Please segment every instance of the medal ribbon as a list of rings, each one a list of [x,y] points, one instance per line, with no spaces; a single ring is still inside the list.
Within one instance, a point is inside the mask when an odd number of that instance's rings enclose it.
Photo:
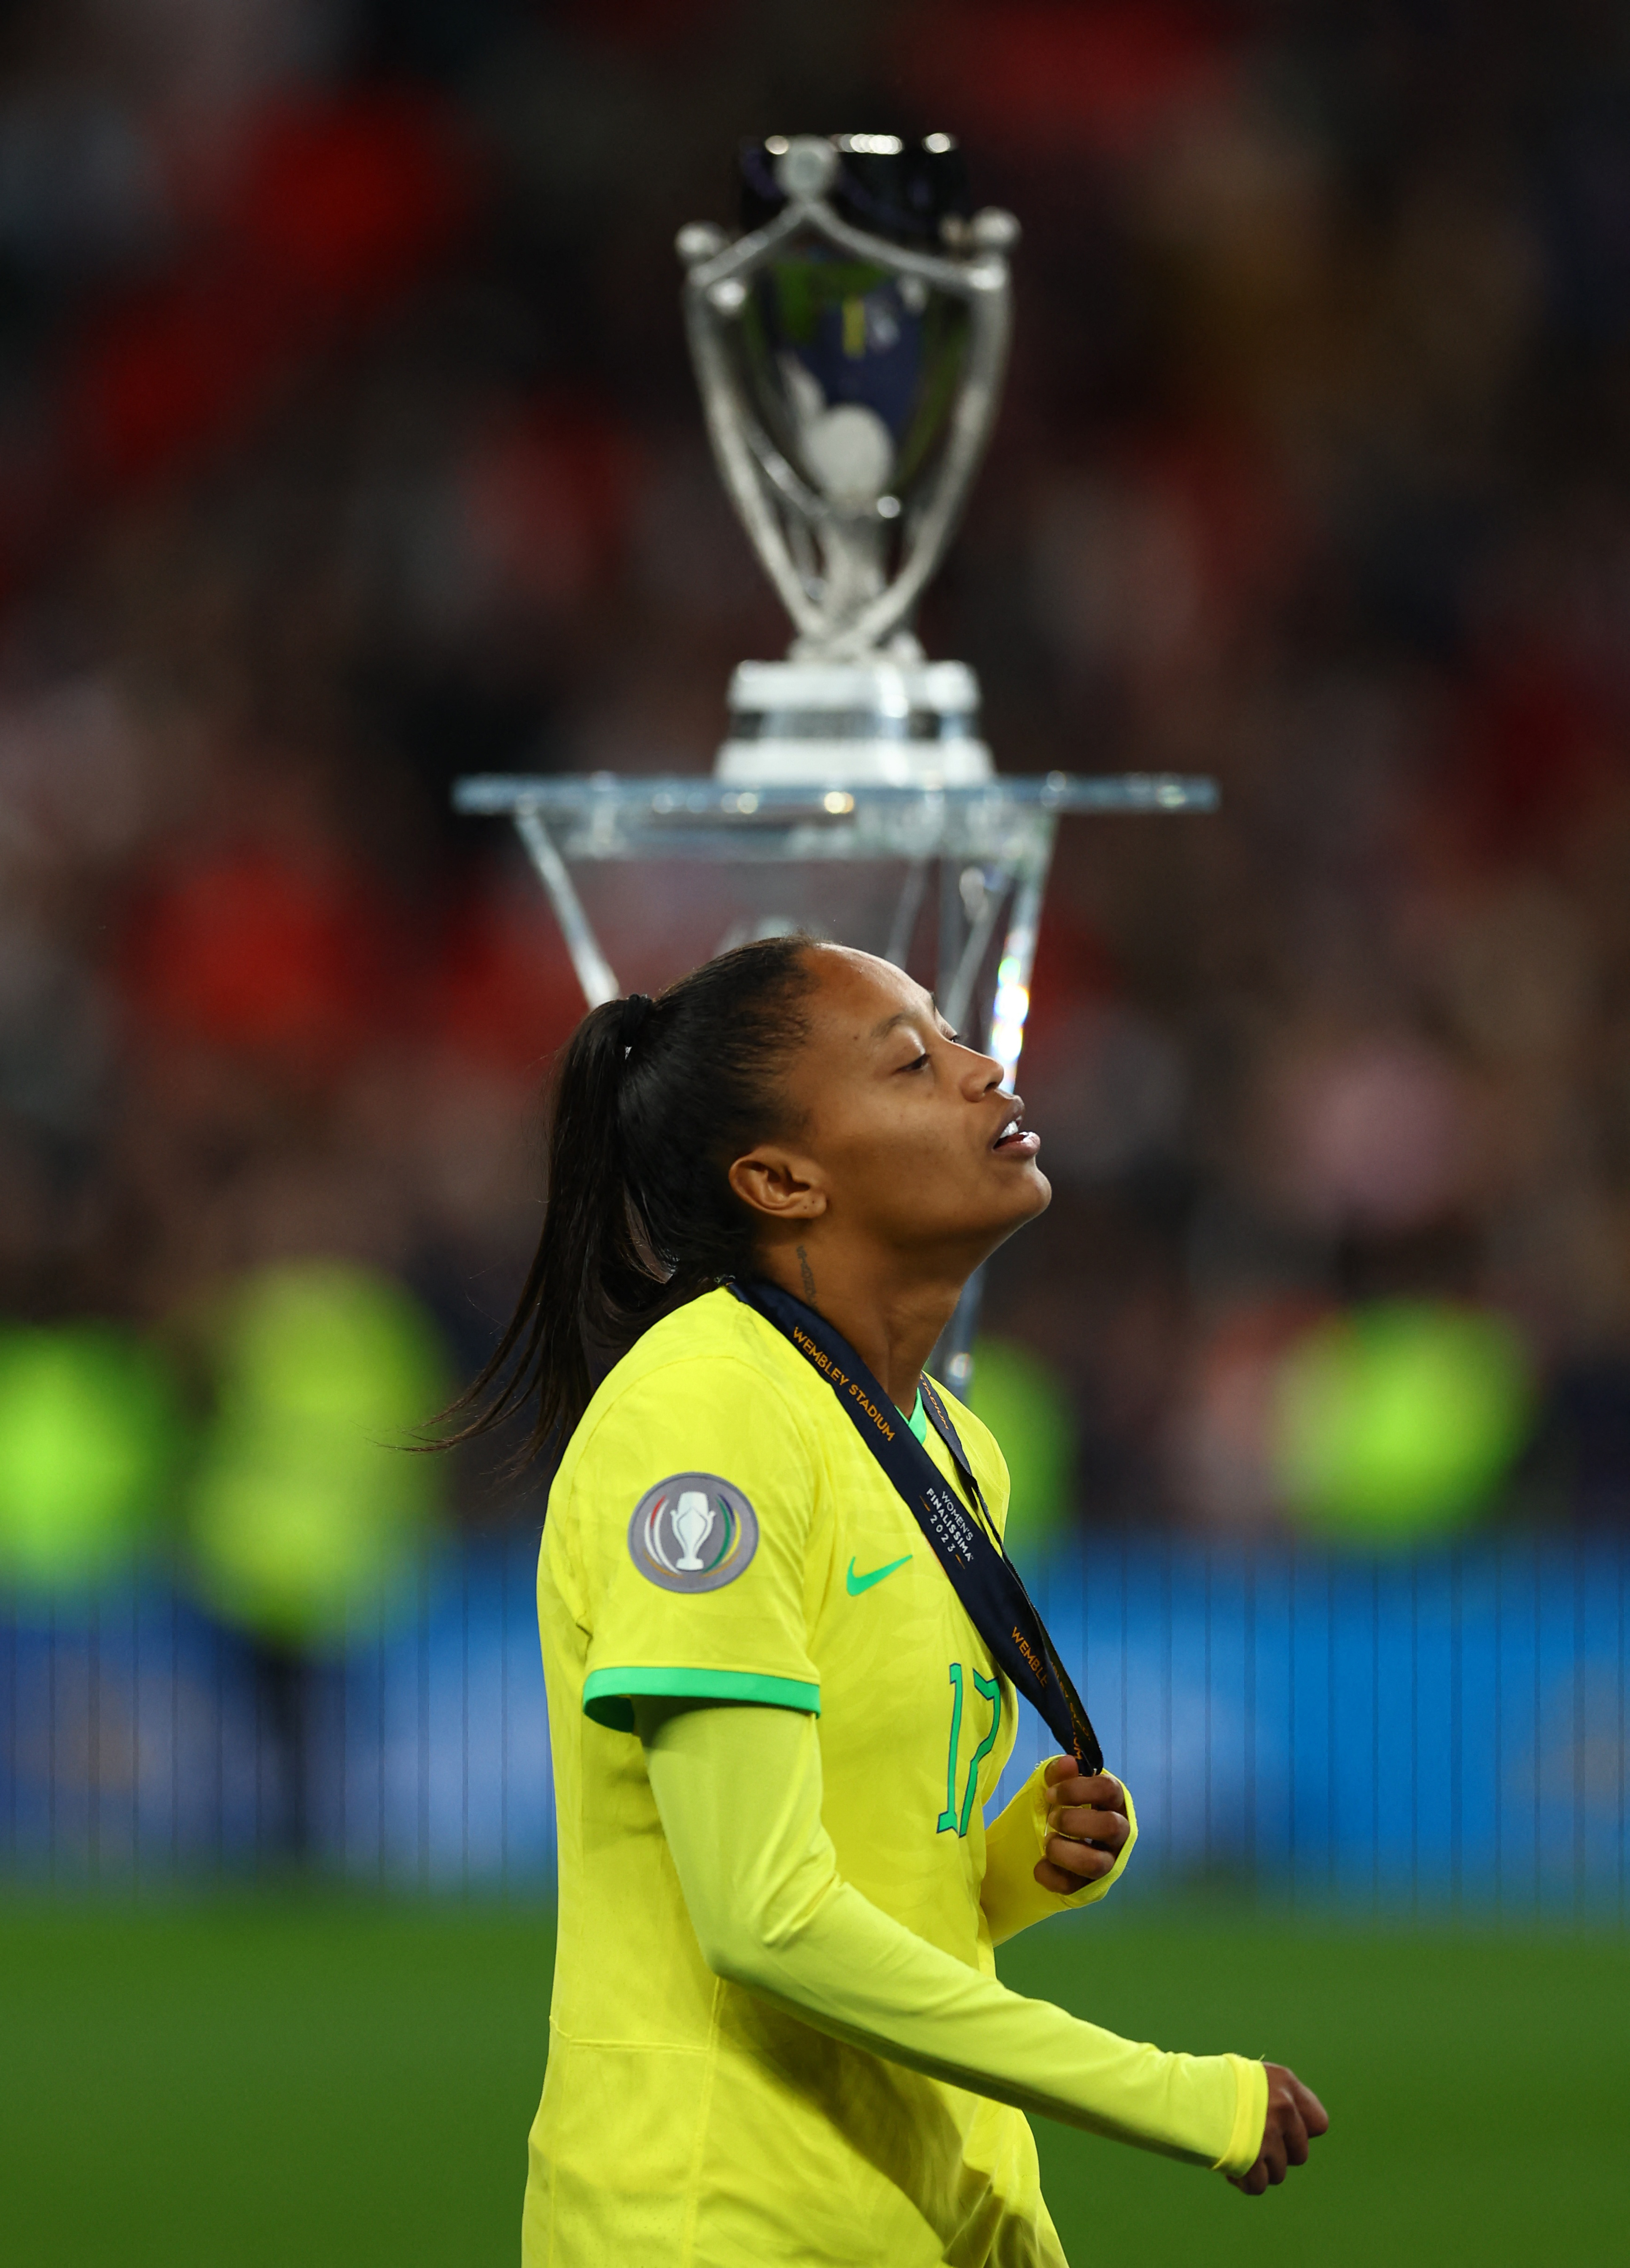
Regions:
[[[1076,1689],[995,1529],[963,1446],[938,1393],[925,1374],[920,1386],[924,1406],[980,1517],[977,1520],[943,1480],[939,1469],[863,1362],[841,1334],[803,1301],[762,1278],[730,1282],[726,1288],[774,1326],[826,1381],[883,1471],[912,1513],[991,1655],[1087,1773],[1103,1770],[1102,1749]]]

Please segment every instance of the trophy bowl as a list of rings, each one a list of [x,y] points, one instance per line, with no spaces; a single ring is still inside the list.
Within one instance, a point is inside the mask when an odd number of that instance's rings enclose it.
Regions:
[[[1008,253],[1018,227],[1005,212],[971,212],[965,165],[951,136],[767,136],[739,150],[740,235],[698,223],[679,232],[689,340],[716,457],[734,507],[792,619],[795,636],[786,661],[743,663],[731,686],[731,733],[716,766],[719,777],[740,784],[973,785],[991,776],[990,753],[978,735],[978,682],[963,663],[926,663],[909,621],[952,534],[993,423],[1010,328]]]

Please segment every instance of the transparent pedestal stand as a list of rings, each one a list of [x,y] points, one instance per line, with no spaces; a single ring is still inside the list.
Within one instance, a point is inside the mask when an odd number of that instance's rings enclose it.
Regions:
[[[905,868],[885,956],[904,968],[934,882],[937,897],[936,1000],[949,1021],[978,1033],[1011,1087],[1024,1039],[1040,913],[1060,819],[1068,814],[1162,814],[1215,808],[1215,784],[1202,778],[1166,776],[1078,777],[1056,772],[1032,778],[996,775],[974,786],[758,785],[747,787],[700,776],[472,777],[456,784],[453,804],[460,814],[510,817],[547,893],[589,1006],[619,996],[621,987],[571,877],[572,865],[609,861],[684,860],[734,865],[892,861]],[[980,1277],[973,1278],[936,1352],[934,1373],[960,1395],[969,1388],[980,1296]]]

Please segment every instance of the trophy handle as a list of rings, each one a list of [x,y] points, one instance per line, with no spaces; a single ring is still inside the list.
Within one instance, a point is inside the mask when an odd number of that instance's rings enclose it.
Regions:
[[[799,225],[800,213],[791,203],[773,222],[688,268],[685,295],[687,333],[697,376],[709,436],[723,483],[752,542],[800,634],[816,639],[820,636],[824,620],[807,591],[765,489],[763,474],[770,469],[753,446],[756,439],[783,478],[777,481],[792,508],[811,518],[797,475],[763,435],[751,434],[742,418],[718,326],[722,314],[738,310],[746,298],[744,276],[753,272]]]
[[[767,225],[722,246],[716,232],[700,225],[680,232],[680,254],[687,261],[686,320],[710,440],[727,491],[798,633],[795,646],[811,657],[843,661],[872,652],[907,621],[943,557],[994,424],[1010,333],[1010,285],[1006,251],[1017,229],[1007,215],[982,215],[969,225],[977,254],[965,261],[914,251],[850,226],[819,192],[789,188],[788,205]],[[814,494],[752,418],[731,379],[720,325],[738,313],[745,300],[747,282],[788,238],[807,229],[840,250],[942,290],[967,304],[970,322],[968,357],[936,478],[905,538],[900,565],[893,579],[848,622],[833,626],[810,594],[773,500],[807,526],[840,519],[826,499]]]

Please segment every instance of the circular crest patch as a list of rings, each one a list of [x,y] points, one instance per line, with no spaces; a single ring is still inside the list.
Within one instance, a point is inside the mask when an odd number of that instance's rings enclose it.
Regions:
[[[636,1567],[650,1581],[671,1592],[701,1593],[721,1588],[744,1573],[756,1552],[760,1533],[754,1510],[743,1491],[714,1474],[690,1472],[672,1476],[644,1493],[635,1508],[628,1528],[628,1546]]]

